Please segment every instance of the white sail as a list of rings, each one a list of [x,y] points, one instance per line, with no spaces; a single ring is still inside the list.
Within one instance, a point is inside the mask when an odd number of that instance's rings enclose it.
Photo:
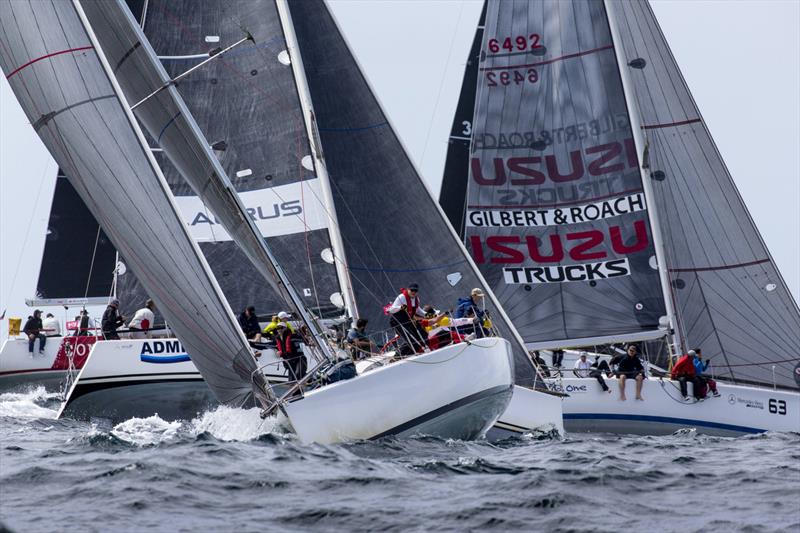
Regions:
[[[256,364],[248,345],[197,246],[191,238],[177,210],[171,193],[143,138],[101,49],[77,2],[4,2],[0,6],[0,64],[16,96],[42,140],[119,251],[123,254],[182,342],[219,400],[227,404],[241,405],[250,397]]]

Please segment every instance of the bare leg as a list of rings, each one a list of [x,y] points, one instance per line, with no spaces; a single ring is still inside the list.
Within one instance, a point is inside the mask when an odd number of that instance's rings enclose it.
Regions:
[[[626,401],[625,391],[626,375],[623,374],[619,376],[620,398],[621,401]]]
[[[636,376],[636,399],[639,400],[643,401],[643,397],[641,396],[641,392],[643,385],[644,376],[640,374]]]

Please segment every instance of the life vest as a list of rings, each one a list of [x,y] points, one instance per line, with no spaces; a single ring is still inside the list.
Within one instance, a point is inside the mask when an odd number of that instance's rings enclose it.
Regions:
[[[419,297],[413,298],[408,294],[407,288],[401,288],[401,294],[405,297],[406,303],[406,310],[410,318],[413,318],[416,314],[417,309],[419,306]],[[393,302],[386,305],[383,310],[385,315],[389,315],[389,309]]]
[[[286,358],[295,354],[292,343],[293,334],[287,334],[284,338],[278,337],[275,339],[277,347],[278,353],[282,356],[280,357]]]

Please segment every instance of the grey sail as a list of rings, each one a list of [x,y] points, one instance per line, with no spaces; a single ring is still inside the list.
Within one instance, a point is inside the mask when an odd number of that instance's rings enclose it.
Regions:
[[[219,401],[232,405],[242,405],[252,396],[255,360],[214,278],[176,209],[174,198],[152,157],[111,73],[111,68],[84,20],[79,2],[7,2],[0,5],[0,64],[14,92],[36,131],[119,252],[126,257],[142,285],[153,298],[200,370]]]
[[[466,206],[465,239],[476,262],[521,335],[531,347],[562,346],[663,335],[658,326],[666,314],[643,186],[607,16],[602,2],[541,0],[489,1],[478,77]]]
[[[629,70],[634,92],[628,95],[639,111],[648,149],[654,196],[661,219],[672,293],[685,346],[702,347],[704,355],[711,359],[715,374],[735,381],[769,384],[797,388],[794,372],[800,344],[800,313],[764,243],[715,145],[648,3],[644,2],[613,2],[625,58],[640,67]]]
[[[325,159],[354,293],[360,316],[369,318],[371,331],[387,328],[388,322],[381,309],[397,295],[399,289],[414,281],[420,284],[422,301],[443,309],[454,306],[458,297],[467,296],[473,287],[483,287],[483,282],[441,211],[424,184],[385,115],[324,2],[315,0],[289,3],[289,10],[300,49],[315,116],[315,123]],[[536,373],[520,343],[515,352],[517,382],[531,385]],[[490,304],[495,323],[506,338],[515,338],[501,311]]]
[[[178,1],[149,1],[143,18],[145,34],[167,71],[139,76],[145,45],[124,56],[138,40],[127,33],[120,20],[108,13],[116,7],[102,4],[87,7],[88,15],[102,17],[107,30],[99,34],[121,42],[112,52],[118,59],[118,75],[131,101],[145,96],[161,85],[164,76],[173,77],[202,62],[212,49],[229,45],[245,37],[244,27],[255,39],[202,67],[180,82],[179,93],[207,139],[256,225],[302,297],[303,305],[329,317],[344,312],[336,305],[340,291],[334,266],[322,258],[331,246],[316,177],[281,27],[273,2]],[[186,218],[233,309],[238,310],[255,303],[258,312],[278,312],[286,303],[236,244],[246,241],[223,230],[212,206],[198,197],[181,174],[202,176],[208,168],[187,162],[186,156],[175,165],[169,160],[182,152],[171,148],[188,128],[185,117],[169,107],[166,94],[161,94],[136,109],[136,114],[151,133],[152,146],[169,150],[170,157],[161,151],[154,152]],[[133,276],[120,277],[121,300],[139,301],[144,296]]]

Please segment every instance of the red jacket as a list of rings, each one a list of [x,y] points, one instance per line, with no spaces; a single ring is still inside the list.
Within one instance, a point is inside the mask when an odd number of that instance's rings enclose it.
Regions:
[[[694,377],[696,373],[693,361],[693,357],[686,354],[680,358],[674,366],[672,370],[672,377],[678,377],[683,376]]]

